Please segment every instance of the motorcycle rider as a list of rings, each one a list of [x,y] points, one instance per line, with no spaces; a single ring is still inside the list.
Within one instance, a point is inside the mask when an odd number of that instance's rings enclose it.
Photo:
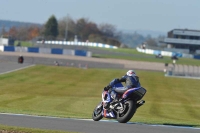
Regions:
[[[104,88],[104,91],[108,91],[109,93],[113,93],[117,92],[118,93],[122,93],[131,88],[141,87],[140,83],[139,78],[136,74],[134,70],[128,70],[126,74],[119,79],[115,79],[115,80],[114,84],[121,83],[121,82],[125,82],[125,86],[123,87],[119,87],[113,88],[110,84]],[[110,104],[110,102],[109,102],[103,106],[105,107],[103,108],[108,108]],[[115,100],[114,97],[113,99]]]

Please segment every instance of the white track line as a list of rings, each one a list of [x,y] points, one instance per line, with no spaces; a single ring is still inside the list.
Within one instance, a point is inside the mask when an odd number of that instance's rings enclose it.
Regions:
[[[1,73],[0,74],[0,75],[9,73],[13,72],[24,69],[34,66],[36,66],[34,65],[36,64],[24,67],[17,69],[16,69],[9,71]]]
[[[45,116],[29,115],[25,114],[21,114],[7,113],[0,113],[1,114],[5,115],[22,116],[36,117],[37,119],[37,117],[40,118],[47,118],[58,119],[75,120],[90,121],[94,121],[91,119],[86,119],[70,118],[63,118],[59,117]],[[129,122],[126,124],[137,124],[141,125],[154,126],[166,127],[177,128],[183,128],[196,130],[200,130],[200,128],[198,127],[181,126],[171,125],[152,124],[148,124],[136,122]],[[102,122],[111,122],[115,123],[113,122],[119,123],[115,120],[99,120]]]

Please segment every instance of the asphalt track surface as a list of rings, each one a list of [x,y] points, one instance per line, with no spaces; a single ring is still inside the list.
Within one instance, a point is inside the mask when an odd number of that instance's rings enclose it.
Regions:
[[[71,131],[75,132],[88,133],[105,133],[103,132],[112,133],[123,133],[121,132],[128,133],[200,133],[200,128],[187,127],[179,126],[154,125],[150,125],[139,123],[129,123],[123,124],[113,120],[102,120],[97,122],[89,119],[88,120],[84,119],[72,119],[64,118],[48,117],[36,116],[17,114],[1,113],[0,116],[0,124],[11,126],[14,126],[30,128],[35,128],[53,130]],[[10,72],[15,71],[29,67],[33,66],[34,64],[33,63],[29,63],[19,64],[16,62],[0,59],[0,74],[4,74]]]
[[[126,69],[124,70],[131,69],[143,70],[158,71],[163,71],[164,67],[165,68],[163,63],[141,62],[143,61],[132,61],[117,59],[111,59],[95,58],[79,56],[60,55],[52,54],[25,53],[21,54],[24,56],[24,63],[35,64],[53,65],[54,63],[52,62],[57,61],[62,66],[66,66],[66,64],[73,64],[73,67],[78,67],[79,65],[80,64],[85,66],[86,64],[88,67],[89,68],[105,68],[122,69]],[[1,60],[5,62],[5,61],[10,62],[16,62],[18,57],[21,53],[19,52],[0,52],[0,63],[1,61]]]
[[[11,126],[16,126],[21,127],[43,129],[53,130],[70,131],[84,133],[198,133],[200,132],[200,128],[181,127],[171,126],[154,125],[150,125],[138,123],[124,123],[126,124],[119,123],[113,120],[107,121],[109,120],[102,120],[97,122],[95,121],[84,119],[72,119],[64,118],[48,117],[32,116],[28,115],[12,114],[0,114],[0,124]]]

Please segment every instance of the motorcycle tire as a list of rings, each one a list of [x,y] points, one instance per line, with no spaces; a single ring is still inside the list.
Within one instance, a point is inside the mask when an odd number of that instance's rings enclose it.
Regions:
[[[92,116],[92,118],[94,121],[98,121],[102,119],[104,117],[102,115],[103,107],[102,103],[101,103],[97,105],[94,110]]]
[[[125,106],[123,111],[119,111],[117,114],[117,121],[120,123],[126,123],[132,118],[136,111],[136,105],[134,101],[130,100],[128,102],[127,100],[124,104],[124,106]]]

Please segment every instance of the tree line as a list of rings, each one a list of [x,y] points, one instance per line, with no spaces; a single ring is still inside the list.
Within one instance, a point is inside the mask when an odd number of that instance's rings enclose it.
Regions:
[[[77,36],[78,40],[81,41],[85,42],[85,41],[102,43],[116,46],[121,47],[125,47],[134,48],[141,44],[145,42],[150,46],[158,46],[159,42],[159,40],[164,38],[164,36],[160,36],[156,38],[152,38],[151,35],[145,36],[142,35],[135,32],[136,33],[124,33],[120,31],[118,31],[114,25],[106,23],[103,23],[98,25],[95,23],[86,18],[82,18],[75,20],[73,19],[69,16],[64,17],[58,20],[56,18],[54,15],[51,15],[45,24],[23,23],[21,22],[13,24],[12,22],[7,23],[9,22],[6,21],[2,24],[0,20],[1,31],[0,29],[0,35],[7,36],[14,38],[15,40],[22,41],[27,41],[40,39],[41,40],[57,40],[74,41],[75,36]],[[3,26],[1,25],[5,25],[5,23],[10,26],[9,27]]]
[[[116,46],[120,46],[121,42],[120,43],[118,34],[119,35],[117,31],[115,26],[107,23],[97,25],[97,24],[93,22],[86,18],[81,18],[77,20],[72,19],[70,16],[67,16],[58,20],[56,18],[54,15],[51,15],[45,24],[41,25],[32,24],[28,25],[14,26],[11,27],[7,30],[3,27],[0,33],[4,35],[3,36],[11,37],[15,39],[16,40],[25,41],[29,41],[37,38],[38,39],[53,40],[57,40],[74,41],[75,36],[77,36],[78,40],[83,42],[87,41],[92,42],[97,42],[106,44],[110,44]]]

